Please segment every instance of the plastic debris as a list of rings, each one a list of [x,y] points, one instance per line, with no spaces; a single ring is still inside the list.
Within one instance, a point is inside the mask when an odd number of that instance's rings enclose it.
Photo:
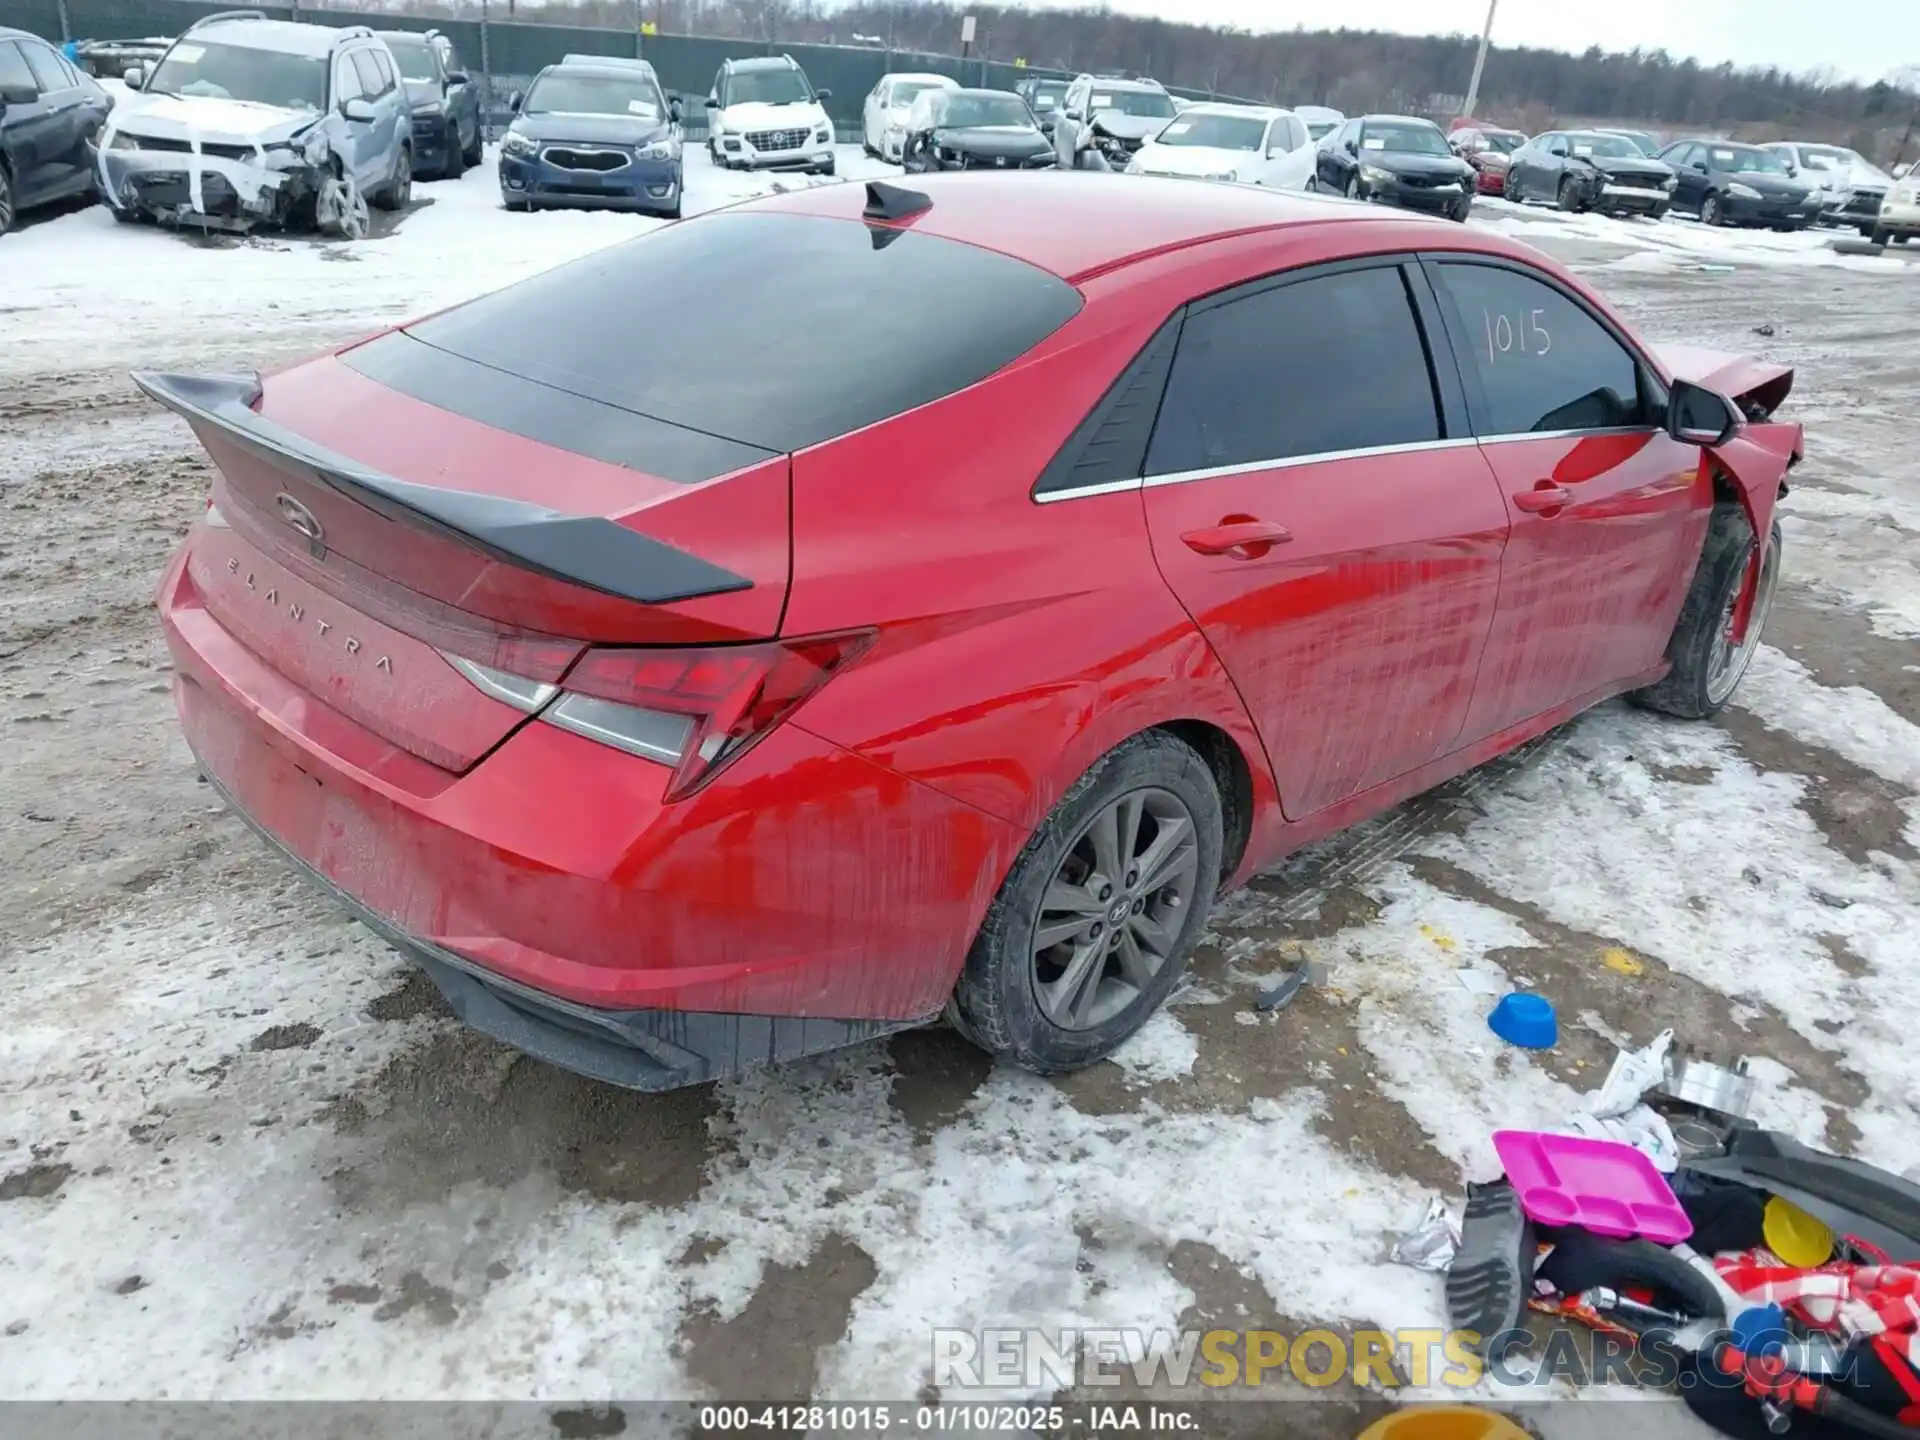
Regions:
[[[1390,1258],[1396,1263],[1432,1273],[1444,1273],[1449,1269],[1460,1245],[1460,1222],[1453,1214],[1443,1197],[1436,1195],[1430,1197],[1417,1221],[1391,1244]]]
[[[1667,1029],[1658,1033],[1647,1045],[1636,1051],[1621,1050],[1616,1056],[1608,1073],[1598,1090],[1588,1096],[1582,1109],[1588,1114],[1601,1119],[1624,1115],[1640,1103],[1647,1092],[1664,1080],[1666,1059],[1674,1042],[1674,1030]]]
[[[1256,1010],[1262,1012],[1276,1011],[1289,1005],[1306,984],[1323,984],[1327,973],[1323,965],[1309,962],[1287,972],[1276,984],[1261,992],[1255,1002]]]
[[[1558,1041],[1557,1017],[1550,1001],[1537,994],[1516,991],[1501,997],[1488,1016],[1487,1024],[1496,1035],[1511,1044],[1527,1049],[1551,1049]]]
[[[1569,1132],[1597,1139],[1610,1139],[1631,1145],[1647,1156],[1662,1173],[1673,1173],[1680,1161],[1680,1146],[1667,1120],[1642,1101],[1647,1092],[1665,1080],[1667,1058],[1675,1036],[1671,1028],[1657,1034],[1651,1042],[1638,1050],[1620,1049],[1599,1089],[1587,1095],[1580,1112],[1565,1127]]]
[[[1602,957],[1602,964],[1608,969],[1618,974],[1629,977],[1637,977],[1645,974],[1645,965],[1628,951],[1615,947],[1605,951]]]

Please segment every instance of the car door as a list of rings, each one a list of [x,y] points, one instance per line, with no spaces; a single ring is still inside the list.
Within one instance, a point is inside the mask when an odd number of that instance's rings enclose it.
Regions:
[[[1417,262],[1386,256],[1287,273],[1196,303],[1184,319],[1148,451],[1143,496],[1153,549],[1163,576],[1206,637],[1247,704],[1279,783],[1284,813],[1306,816],[1451,752],[1469,712],[1475,673],[1494,614],[1508,521],[1498,486],[1468,430],[1457,374],[1428,362],[1444,340]]]
[[[38,89],[42,106],[47,110],[53,122],[49,128],[43,157],[45,196],[65,195],[86,185],[90,176],[87,142],[104,118],[104,95],[97,106],[89,103],[92,97],[82,87],[77,73],[49,46],[37,40],[21,38],[16,42]]]
[[[1086,104],[1091,88],[1087,82],[1077,80],[1070,84],[1062,103],[1062,120],[1056,124],[1054,136],[1057,162],[1062,168],[1074,168],[1080,145],[1080,137],[1086,113]]]
[[[58,113],[56,103],[42,93],[20,45],[9,39],[0,39],[0,94],[9,97],[0,117],[14,169],[13,182],[16,211],[57,195],[71,128],[69,120]]]
[[[881,118],[884,114],[889,81],[883,77],[867,95],[863,109],[863,143],[869,150],[879,150],[883,144],[884,128]]]
[[[1264,139],[1262,157],[1257,172],[1261,183],[1270,187],[1299,190],[1304,188],[1316,162],[1315,148],[1308,143],[1304,125],[1293,115],[1283,115],[1273,119]]]
[[[1570,289],[1520,261],[1429,256],[1426,267],[1444,310],[1475,430],[1508,509],[1510,532],[1500,580],[1500,602],[1463,739],[1468,743],[1562,706],[1586,700],[1659,664],[1699,555],[1712,502],[1710,484],[1702,477],[1700,450],[1671,440],[1663,427],[1664,396],[1651,368],[1612,326]]]
[[[360,127],[364,144],[357,178],[364,192],[386,186],[396,168],[395,149],[398,143],[397,108],[391,101],[390,88],[382,74],[378,58],[369,46],[350,51],[364,98],[373,106],[374,118]]]
[[[1696,142],[1681,146],[1678,152],[1668,157],[1676,172],[1677,182],[1674,203],[1684,209],[1697,212],[1702,208],[1709,186],[1709,177],[1703,165],[1704,147]]]

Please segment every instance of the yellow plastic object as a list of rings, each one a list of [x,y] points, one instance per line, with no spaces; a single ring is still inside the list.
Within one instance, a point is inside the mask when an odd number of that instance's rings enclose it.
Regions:
[[[1530,1440],[1527,1432],[1505,1416],[1492,1411],[1464,1405],[1409,1406],[1383,1418],[1363,1431],[1357,1440]]]
[[[1803,1268],[1819,1266],[1832,1258],[1836,1240],[1830,1228],[1817,1218],[1781,1197],[1775,1196],[1768,1199],[1763,1216],[1763,1231],[1768,1250],[1789,1266]]]

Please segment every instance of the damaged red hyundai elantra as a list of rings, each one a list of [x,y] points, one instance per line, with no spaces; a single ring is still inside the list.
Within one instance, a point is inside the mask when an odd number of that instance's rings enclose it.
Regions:
[[[1754,652],[1779,568],[1773,509],[1802,433],[1772,419],[1792,372],[1726,355],[1651,349],[1582,283],[1530,248],[1484,233],[1336,200],[1174,180],[971,175],[787,193],[667,227],[450,310],[261,377],[137,376],[146,392],[186,418],[218,467],[211,497],[159,588],[182,726],[204,776],[288,859],[424,968],[467,1022],[535,1056],[617,1085],[658,1091],[946,1018],[992,1054],[1049,1073],[1107,1056],[1169,996],[1222,888],[1623,692],[1670,714],[1700,718],[1724,705]]]

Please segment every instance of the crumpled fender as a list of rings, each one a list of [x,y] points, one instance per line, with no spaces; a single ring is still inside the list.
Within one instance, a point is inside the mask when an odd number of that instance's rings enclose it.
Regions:
[[[1754,533],[1754,561],[1748,568],[1732,620],[1732,640],[1736,645],[1745,639],[1771,534],[1778,500],[1783,491],[1786,472],[1803,454],[1803,428],[1797,424],[1767,422],[1758,424],[1745,424],[1723,445],[1707,449],[1706,456],[1731,481],[1739,495]]]
[[[1725,475],[1737,491],[1755,536],[1755,557],[1746,574],[1732,621],[1734,643],[1744,641],[1772,531],[1774,515],[1787,472],[1804,454],[1804,430],[1798,423],[1773,422],[1770,417],[1792,390],[1795,374],[1790,366],[1752,356],[1696,346],[1663,345],[1654,347],[1655,357],[1673,379],[1684,380],[1729,397],[1747,419],[1724,445],[1708,448],[1703,459]]]

